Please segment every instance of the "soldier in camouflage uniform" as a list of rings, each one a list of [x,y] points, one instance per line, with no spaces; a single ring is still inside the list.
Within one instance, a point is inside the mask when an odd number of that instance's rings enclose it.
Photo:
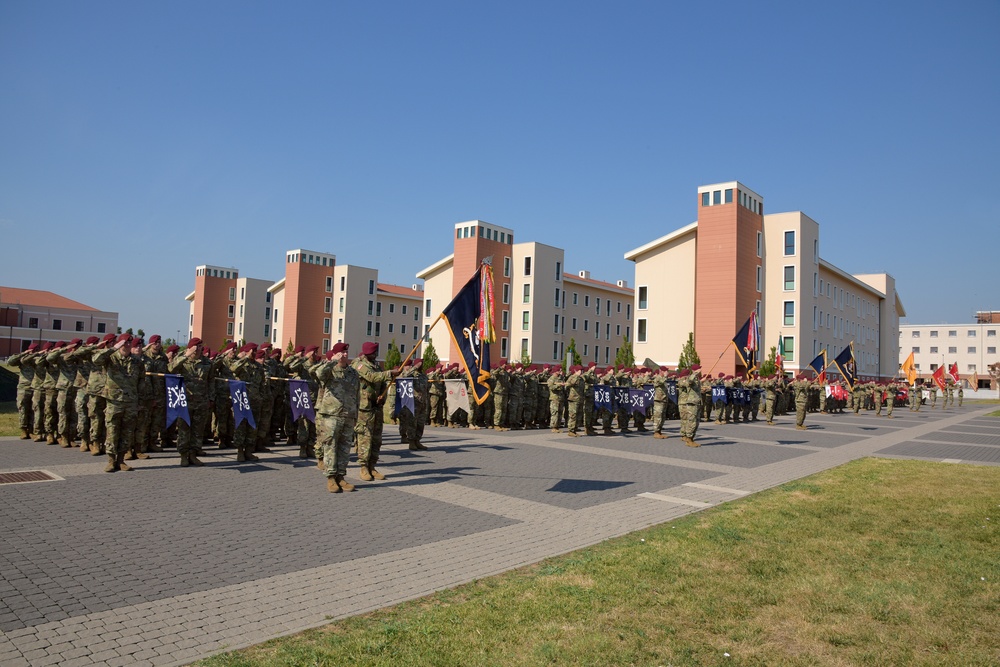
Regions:
[[[440,363],[427,372],[427,378],[429,385],[429,424],[434,427],[444,426],[449,421],[445,406],[445,388],[443,380],[445,379],[445,370]]]
[[[210,401],[214,393],[215,371],[222,361],[214,363],[204,356],[201,338],[191,338],[188,343],[187,349],[173,358],[168,364],[168,373],[183,375],[190,425],[182,420],[177,420],[177,449],[182,467],[193,465],[203,465],[193,451],[199,445],[210,417]]]
[[[106,447],[109,461],[104,472],[131,471],[131,467],[124,463],[124,455],[131,449],[135,428],[134,420],[138,409],[138,385],[144,369],[137,353],[133,355],[131,334],[121,334],[116,340],[113,346],[102,349],[93,354],[94,365],[105,369],[105,385],[104,392],[106,401],[105,418],[107,433]]]
[[[663,431],[664,423],[666,415],[666,405],[669,400],[667,393],[667,384],[669,381],[667,368],[664,366],[652,377],[652,383],[654,388],[653,405],[653,437],[657,439],[664,439],[668,437]],[[704,403],[702,407],[704,410]]]
[[[546,384],[548,389],[549,403],[549,425],[552,433],[560,433],[560,424],[561,416],[566,404],[566,379],[563,373],[561,365],[556,365],[552,369]]]
[[[46,442],[46,435],[44,417],[44,385],[47,375],[45,364],[45,357],[52,347],[52,343],[44,342],[38,349],[32,358],[35,372],[31,383],[32,395],[32,414],[33,434],[35,442]]]
[[[104,336],[99,343],[89,349],[89,360],[84,356],[84,362],[88,361],[91,369],[86,391],[88,395],[88,410],[90,421],[89,450],[92,456],[99,456],[106,453],[106,401],[104,392],[106,381],[106,374],[104,368],[95,364],[93,358],[96,353],[114,343],[116,336],[109,333]]]
[[[423,372],[422,359],[416,358],[410,362],[413,369],[414,389],[414,402],[415,412],[411,430],[406,441],[410,450],[416,451],[428,449],[421,441],[429,415],[429,385],[427,377]]]
[[[937,383],[932,380],[929,387],[930,399],[930,405],[931,409],[936,409],[936,405],[938,389]]]
[[[74,411],[75,399],[75,385],[77,374],[77,365],[70,355],[82,345],[82,340],[77,338],[72,340],[68,345],[50,355],[47,360],[58,372],[58,377],[56,383],[57,397],[56,401],[58,420],[56,429],[57,441],[63,449],[71,447],[75,436],[76,416]]]
[[[93,348],[100,340],[95,336],[91,336],[70,355],[76,364],[77,372],[74,384],[76,391],[74,406],[77,420],[75,429],[76,435],[81,438],[80,452],[90,452],[90,439],[91,417],[89,409],[89,397],[88,388],[90,375],[93,369],[92,354]]]
[[[289,394],[287,382],[283,381],[288,375],[287,371],[281,360],[281,350],[273,349],[268,352],[268,358],[266,363],[267,373],[271,380],[270,384],[272,395],[272,413],[270,433],[264,435],[267,443],[274,442],[279,435],[287,437],[284,431],[284,426],[288,409],[288,402]]]
[[[594,388],[598,382],[595,362],[590,362],[587,368],[583,371],[582,375],[584,382],[584,388],[583,413],[586,435],[591,436],[596,435],[594,416]]]
[[[293,355],[287,367],[291,375],[306,381],[308,385],[311,401],[314,406],[318,398],[318,385],[310,370],[320,361],[318,346],[310,345],[305,348],[300,356]],[[315,445],[316,441],[316,431],[315,424],[303,416],[298,419],[296,441],[299,446],[299,457],[304,458],[312,458],[316,457]]]
[[[621,434],[627,434],[631,432],[628,427],[631,420],[631,406],[626,402],[616,406],[616,415],[617,425]],[[619,369],[610,368],[609,371],[611,377],[608,384],[615,387],[632,388],[632,379],[623,365]],[[606,428],[604,432],[609,433],[611,430]],[[619,390],[611,390],[614,392]]]
[[[56,444],[56,439],[58,424],[58,392],[57,385],[59,377],[58,367],[54,360],[58,356],[65,345],[63,341],[52,344],[47,351],[44,358],[36,363],[36,369],[43,374],[42,379],[41,421],[44,425],[45,442],[49,444]],[[38,411],[36,407],[36,421],[39,417]]]
[[[236,342],[228,342],[219,352],[214,361],[215,371],[214,376],[215,380],[210,387],[213,406],[213,414],[214,436],[218,439],[219,449],[233,448],[234,444],[235,426],[228,380],[235,379],[232,369],[238,355]],[[201,444],[200,439],[197,444]]]
[[[332,493],[351,492],[356,487],[345,479],[359,413],[359,403],[361,391],[361,379],[356,369],[351,366],[348,354],[349,345],[345,343],[337,343],[331,349],[327,362],[315,366],[313,373],[323,390],[317,409],[319,444],[323,452],[324,473],[327,479],[327,490]]]
[[[8,365],[19,369],[19,378],[16,392],[16,405],[18,410],[21,439],[31,439],[33,430],[33,419],[34,415],[32,405],[33,395],[32,384],[35,374],[35,351],[39,347],[37,343],[31,343],[25,351],[10,356],[7,361]]]
[[[678,383],[678,397],[680,412],[680,433],[682,441],[689,447],[698,447],[699,445],[694,439],[698,429],[701,406],[701,388],[700,365],[694,364],[688,369],[681,371]]]
[[[508,401],[511,384],[510,369],[509,365],[502,365],[492,373],[492,377],[495,382],[492,392],[494,407],[494,411],[493,428],[500,431],[509,430],[507,424]]]
[[[256,344],[248,343],[241,348],[229,367],[234,379],[244,381],[250,410],[256,420],[260,413],[262,401],[262,387],[266,380],[264,368],[256,359]],[[254,455],[257,442],[257,428],[244,419],[237,425],[233,434],[232,442],[236,449],[238,462],[252,462],[260,459]],[[228,401],[232,402],[229,383],[218,383],[225,386]]]
[[[893,411],[896,400],[901,388],[901,385],[895,381],[890,381],[887,385],[886,389],[887,393],[887,418],[892,419],[893,417]]]
[[[582,366],[577,365],[570,368],[570,373],[566,380],[567,401],[568,407],[567,434],[574,437],[578,437],[583,414],[586,394],[586,385],[582,374],[583,370]]]
[[[945,392],[943,398],[943,408],[949,408],[954,407],[954,381],[951,377],[946,375],[946,381]]]
[[[796,428],[799,430],[807,430],[804,424],[808,398],[808,393],[812,383],[804,374],[800,374],[792,384],[792,388],[794,392],[796,409]]]
[[[365,481],[382,480],[386,477],[375,468],[381,450],[384,414],[382,410],[389,384],[399,374],[398,370],[383,371],[377,361],[378,343],[367,342],[362,345],[362,355],[355,360],[353,366],[360,376],[360,392],[358,420],[355,429],[358,445],[358,462],[361,467],[360,478]]]
[[[257,426],[253,451],[257,453],[270,451],[267,445],[273,442],[271,437],[274,401],[274,394],[279,388],[276,382],[272,382],[270,372],[272,368],[269,355],[271,346],[269,342],[259,347],[255,355],[255,362],[261,366],[263,378],[260,388],[260,413],[255,416]]]

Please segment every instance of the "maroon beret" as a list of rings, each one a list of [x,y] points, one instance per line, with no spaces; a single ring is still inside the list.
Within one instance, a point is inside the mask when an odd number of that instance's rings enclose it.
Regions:
[[[700,364],[693,364],[690,368],[691,371],[699,371],[701,368]]]
[[[349,348],[349,344],[340,342],[333,346],[332,350],[331,350],[333,354],[337,354],[342,352],[347,353]]]
[[[118,336],[115,341],[116,346],[119,343],[126,342],[126,343],[130,341],[132,337],[131,334],[123,333]],[[197,340],[199,339],[194,339]]]
[[[167,353],[176,353],[180,349],[178,345],[174,344],[171,344],[166,350]]]
[[[281,350],[279,349],[274,349],[271,353],[271,357],[280,359],[282,354]]]
[[[305,347],[301,345],[294,347],[293,354],[296,354],[301,353],[305,351]]]
[[[47,341],[43,343],[43,344],[40,351],[44,351],[42,352],[48,351],[53,348],[53,344],[51,341]]]
[[[69,345],[73,346],[77,346],[83,343],[82,339],[79,338],[75,338],[70,341]]]
[[[149,342],[151,344],[161,343],[161,337],[159,334],[155,334],[150,337]]]
[[[60,349],[66,346],[66,342],[64,341],[59,341],[55,343],[53,347],[56,349]]]
[[[374,342],[366,342],[362,345],[362,349],[361,351],[363,355],[368,355],[377,354],[378,350],[378,344]]]
[[[236,343],[234,342],[228,342],[220,352],[225,353],[236,348]]]
[[[266,342],[262,344],[261,344],[259,348],[259,349],[264,350],[268,350],[272,348],[272,344],[270,342]]]
[[[311,345],[306,347],[304,351],[305,351],[306,354],[310,354],[313,352],[318,350],[320,348],[316,345]]]
[[[195,338],[190,339],[187,345],[188,348],[192,348],[202,344],[202,340],[199,338],[195,337]]]
[[[113,341],[116,337],[116,335],[112,333],[108,333],[102,338],[102,342],[109,342]]]
[[[95,336],[91,336],[86,339],[85,344],[89,345],[96,344],[101,340],[97,337]]]
[[[139,347],[143,347],[144,345],[142,338],[136,337],[134,338],[133,338],[131,342],[131,346],[134,348]]]
[[[39,344],[36,342],[32,342],[28,347],[25,352],[32,352],[39,348]]]

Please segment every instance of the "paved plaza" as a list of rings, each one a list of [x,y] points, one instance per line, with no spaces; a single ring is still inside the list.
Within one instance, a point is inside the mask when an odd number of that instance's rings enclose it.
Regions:
[[[946,411],[896,409],[893,420],[868,414],[808,415],[806,432],[794,429],[794,416],[779,417],[776,424],[701,425],[698,449],[685,447],[677,436],[677,422],[669,423],[669,439],[654,439],[651,433],[573,438],[543,430],[505,432],[427,427],[424,440],[430,451],[409,452],[388,424],[380,469],[390,477],[383,482],[359,483],[355,465],[348,471],[359,492],[331,495],[313,461],[299,460],[296,449],[278,446],[257,463],[236,463],[234,450],[209,449],[205,467],[181,469],[173,452],[134,462],[135,472],[102,473],[106,458],[14,438],[0,438],[0,473],[48,471],[54,481],[0,484],[0,665],[175,665],[376,609],[541,560],[728,501],[869,455],[1000,465],[1000,419],[984,416],[998,406],[968,405]]]

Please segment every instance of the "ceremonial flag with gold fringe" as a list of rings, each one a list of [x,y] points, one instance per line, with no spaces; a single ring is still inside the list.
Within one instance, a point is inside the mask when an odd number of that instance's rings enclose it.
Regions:
[[[948,372],[956,384],[958,384],[961,382],[957,362],[955,362],[948,368]]]
[[[738,354],[743,364],[747,369],[748,374],[756,368],[755,362],[756,356],[756,352],[759,347],[759,330],[756,310],[753,310],[746,322],[740,329],[732,340]]]
[[[490,343],[495,341],[493,287],[492,266],[485,259],[480,268],[443,311],[442,316],[448,327],[453,341],[461,354],[461,363],[469,381],[473,396],[478,404],[483,404],[491,394],[487,381],[490,376]]]
[[[826,351],[824,348],[808,365],[816,372],[818,381],[822,384],[825,384],[826,380],[826,375],[825,371],[827,366]]]
[[[935,370],[932,375],[933,380],[938,387],[943,391],[944,391],[946,387],[945,383],[944,378],[945,367],[942,365]]]
[[[847,383],[852,392],[857,380],[857,371],[855,358],[853,352],[853,341],[835,358],[834,362]]]
[[[914,361],[914,354],[912,351],[902,365],[901,368],[906,377],[908,384],[912,385],[917,377],[917,373]]]
[[[978,390],[979,378],[977,370],[971,377],[967,379],[967,381],[971,390],[976,391]]]

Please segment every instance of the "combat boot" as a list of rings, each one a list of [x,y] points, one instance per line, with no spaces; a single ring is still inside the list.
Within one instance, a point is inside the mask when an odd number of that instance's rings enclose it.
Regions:
[[[91,442],[89,446],[89,450],[92,456],[97,456],[101,455],[101,451],[102,447],[97,443]]]
[[[342,490],[337,480],[333,477],[327,477],[327,488],[328,492],[333,493],[341,493]]]
[[[191,465],[198,466],[202,466],[205,464],[198,459],[193,451],[188,454],[188,459]]]
[[[160,453],[164,450],[163,449],[159,444],[155,443],[151,443],[148,448],[148,452]]]
[[[184,453],[186,454],[181,454],[180,462],[180,466],[183,467],[188,467],[190,464],[188,454]]]
[[[316,467],[320,470],[325,470],[325,460],[321,458],[317,460],[317,465]]]
[[[103,472],[114,472],[120,469],[115,456],[111,455],[108,455],[108,462]]]
[[[428,449],[428,448],[418,441],[409,444],[409,449],[412,451],[424,451]]]
[[[343,475],[338,475],[334,477],[340,489],[346,492],[352,492],[356,490],[356,487],[345,479]]]
[[[299,457],[304,459],[309,458],[308,454],[308,450],[306,445],[301,445],[299,448]]]
[[[72,444],[67,436],[64,435],[57,438],[61,448],[71,448]]]
[[[81,452],[89,452],[90,448],[90,447],[89,443],[87,439],[83,439],[79,449],[80,449]]]
[[[39,442],[37,443],[46,442],[46,436],[42,433],[38,433],[34,439],[34,442]]]
[[[657,439],[666,439],[667,437],[666,435],[660,432],[654,432],[653,437]]]
[[[237,447],[237,455],[236,462],[246,462],[247,460],[246,456],[245,451],[242,447]]]
[[[46,435],[45,440],[48,445],[52,445],[56,444],[56,440],[53,434],[52,435],[51,433]]]
[[[556,428],[552,428],[551,431],[553,433],[560,433],[560,429]]]
[[[685,445],[689,447],[698,447],[701,445],[700,444],[696,442],[690,437],[684,437],[683,440]]]
[[[123,454],[119,454],[117,457],[118,465],[119,470],[124,471],[131,471],[134,469],[123,461]]]
[[[124,454],[124,456],[123,460],[135,460],[137,457],[134,451],[135,450],[129,450],[128,452]]]
[[[361,468],[359,472],[359,478],[363,481],[370,481],[374,480],[372,476],[368,469],[367,464],[361,462]]]
[[[22,428],[23,429],[20,429],[21,436],[20,434],[20,439],[25,440],[27,440],[31,438],[31,436],[27,429]]]
[[[151,458],[150,455],[144,452],[140,452],[136,454],[135,453],[135,458],[142,460],[149,459]]]
[[[374,463],[369,468],[369,472],[374,480],[382,480],[387,479],[385,475],[374,468]]]

